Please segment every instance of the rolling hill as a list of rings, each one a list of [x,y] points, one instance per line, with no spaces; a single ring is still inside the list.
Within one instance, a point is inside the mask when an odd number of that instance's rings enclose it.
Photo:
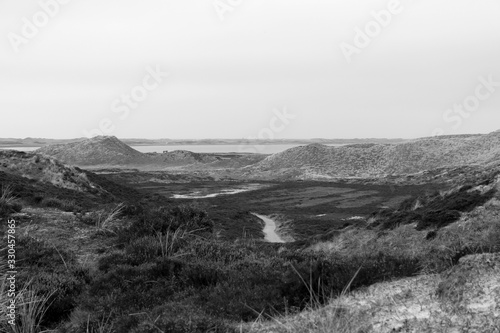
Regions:
[[[35,152],[54,157],[65,163],[76,165],[120,164],[126,164],[147,163],[148,156],[132,148],[113,136],[98,136],[93,138],[71,143],[50,145],[40,148]]]
[[[33,153],[29,153],[14,151],[0,151],[0,172],[29,179],[43,183],[48,183],[57,187],[67,189],[83,192],[94,192],[92,193],[106,192],[99,186],[91,181],[83,170],[70,166],[65,165],[57,160],[57,159]]]
[[[292,148],[270,156],[255,154],[230,154],[198,153],[182,150],[160,153],[140,153],[115,137],[101,136],[72,143],[50,145],[41,148],[35,152],[54,157],[64,163],[85,167],[102,166],[132,166],[140,169],[163,170],[168,167],[181,168],[186,171],[205,170],[210,173],[230,172],[230,177],[237,178],[270,179],[291,179],[326,180],[342,178],[349,179],[370,179],[395,176],[420,175],[427,179],[426,171],[443,169],[442,173],[452,168],[471,168],[497,165],[500,160],[500,131],[482,135],[464,135],[423,138],[397,143],[366,143],[334,147],[316,143],[309,145]]]
[[[113,136],[98,136],[90,139],[86,139],[76,142],[49,145],[36,150],[36,153],[56,158],[64,163],[83,167],[116,166],[123,166],[128,167],[133,166],[140,169],[155,170],[163,170],[167,167],[182,167],[189,166],[189,169],[203,169],[210,168],[214,169],[225,168],[238,168],[244,166],[250,165],[262,160],[266,156],[261,154],[215,153],[197,153],[185,150],[177,150],[160,153],[142,153],[132,148],[122,141]]]
[[[444,167],[455,167],[475,165],[491,165],[500,162],[500,131],[484,135],[436,137],[419,139],[397,144],[363,144],[334,147],[318,144],[296,147],[268,157],[262,161],[244,169],[245,173],[249,175],[259,175],[271,178],[315,179],[324,179],[342,177],[365,178],[412,174]]]

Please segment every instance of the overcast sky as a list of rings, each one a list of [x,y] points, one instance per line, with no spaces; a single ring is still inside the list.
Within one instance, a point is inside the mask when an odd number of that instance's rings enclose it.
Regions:
[[[27,137],[72,138],[99,132],[124,138],[234,138],[261,137],[289,138],[420,137],[434,134],[485,133],[500,129],[500,0],[404,0],[398,1],[335,0],[74,0],[61,4],[55,0],[30,1],[0,0],[0,137]],[[168,77],[150,77],[150,71],[169,72]],[[372,13],[378,13],[379,24]]]

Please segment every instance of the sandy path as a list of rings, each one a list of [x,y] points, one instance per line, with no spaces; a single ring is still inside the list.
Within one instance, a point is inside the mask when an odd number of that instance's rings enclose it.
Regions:
[[[251,213],[255,216],[264,221],[265,225],[263,231],[265,235],[265,240],[269,242],[278,243],[282,243],[286,242],[276,233],[276,224],[274,220],[266,216],[257,214],[255,213]]]

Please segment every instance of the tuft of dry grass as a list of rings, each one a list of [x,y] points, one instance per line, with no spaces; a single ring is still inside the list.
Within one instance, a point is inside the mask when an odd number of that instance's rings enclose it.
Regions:
[[[120,203],[114,208],[108,211],[104,211],[99,217],[99,218],[96,222],[96,226],[100,229],[104,229],[120,215],[123,211],[125,207],[124,203]]]
[[[498,318],[489,312],[496,305],[500,304],[500,291],[498,287],[497,262],[498,254],[480,254],[500,252],[500,200],[493,199],[482,207],[478,207],[469,213],[465,213],[459,221],[436,231],[434,238],[427,238],[428,230],[415,230],[415,225],[402,225],[392,230],[381,231],[365,229],[354,229],[347,230],[329,241],[321,242],[309,247],[308,251],[345,256],[367,256],[371,253],[382,252],[407,258],[418,258],[422,265],[422,275],[388,282],[381,282],[348,295],[344,293],[339,297],[331,300],[329,305],[322,307],[318,304],[314,304],[307,310],[295,315],[270,318],[263,318],[251,324],[242,324],[239,328],[241,332],[255,333],[272,332],[280,333],[303,332],[313,333],[334,332],[348,333],[355,332],[391,332],[391,330],[414,332],[447,332],[458,328],[477,327],[482,332],[496,332],[500,328]],[[446,322],[446,318],[453,318],[450,322]]]
[[[83,222],[94,226],[102,230],[108,230],[110,224],[116,220],[118,216],[122,213],[125,208],[125,203],[120,203],[114,208],[91,212],[91,213],[80,218],[84,221]]]
[[[241,324],[238,328],[240,332],[253,333],[262,333],[266,332],[281,333],[294,333],[298,332],[311,333],[360,333],[367,332],[370,327],[366,314],[361,311],[352,311],[341,303],[348,295],[348,291],[359,272],[361,268],[357,271],[337,298],[332,298],[331,302],[326,306],[320,301],[322,297],[315,292],[311,281],[305,281],[301,274],[292,266],[309,292],[311,301],[307,308],[299,313],[294,315],[269,316],[265,319],[260,313],[259,316],[253,323]]]
[[[12,186],[10,185],[3,185],[1,190],[0,193],[0,216],[5,215],[7,215],[13,212],[17,212],[21,210],[22,208],[13,192]]]
[[[186,231],[179,228],[172,233],[169,229],[165,234],[159,233],[157,234],[156,238],[160,248],[162,258],[172,258],[178,247],[178,243],[186,236]]]
[[[242,324],[238,327],[240,332],[253,333],[290,333],[294,332],[321,333],[331,332],[350,333],[372,332],[377,333],[404,332],[499,332],[500,316],[500,273],[500,253],[471,255],[462,258],[456,266],[440,274],[422,275],[391,281],[377,283],[365,289],[342,295],[324,307],[314,306],[296,315],[261,319],[253,323]]]
[[[368,332],[370,328],[370,324],[366,314],[362,311],[354,311],[342,306],[341,302],[343,295],[326,306],[312,305],[307,309],[295,315],[289,316],[282,316],[267,318],[260,317],[252,323],[241,324],[238,328],[240,332],[251,333],[315,333],[359,333]]]
[[[189,237],[196,236],[196,232],[204,229],[197,229],[188,231],[183,228],[179,228],[174,231],[169,230],[165,233],[156,233],[156,239],[160,248],[161,256],[165,258],[169,258],[178,257],[183,255],[183,253],[176,253],[180,246],[180,243]]]
[[[320,242],[309,247],[308,251],[328,253],[344,256],[367,256],[373,253],[383,252],[389,255],[408,258],[416,258],[421,261],[423,273],[436,273],[453,266],[461,255],[469,254],[500,251],[500,204],[494,199],[483,207],[479,207],[468,213],[464,214],[460,220],[434,232],[435,236],[431,239],[427,238],[429,231],[425,230],[417,231],[414,224],[401,225],[393,229],[381,232],[374,229],[350,229],[328,241]]]
[[[0,271],[4,273],[0,277],[0,331],[7,333],[43,333],[41,325],[45,314],[50,304],[50,299],[53,293],[39,295],[39,293],[31,287],[29,282],[16,291],[13,298],[16,304],[15,325],[11,325],[9,322],[12,318],[8,317],[7,306],[11,299],[8,291],[9,287],[7,281],[7,262],[0,262]]]
[[[23,290],[17,294],[17,321],[16,325],[11,327],[13,333],[43,333],[41,325],[44,316],[50,304],[50,299],[54,292],[46,294],[38,295],[37,291],[28,285],[23,288]]]
[[[2,186],[2,189],[0,195],[0,205],[11,205],[15,202],[16,198],[13,194],[12,186],[10,185],[4,185],[6,186]]]
[[[112,313],[108,313],[110,314],[108,316],[102,315],[102,318],[100,318],[96,325],[96,327],[92,327],[90,324],[90,316],[87,317],[87,322],[86,333],[110,333],[114,332],[113,328],[113,324],[111,321],[111,317]]]

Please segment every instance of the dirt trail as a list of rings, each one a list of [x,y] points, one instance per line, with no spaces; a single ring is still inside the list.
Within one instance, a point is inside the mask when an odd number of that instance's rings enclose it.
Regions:
[[[275,221],[267,216],[261,215],[255,213],[251,213],[255,216],[264,221],[265,225],[263,231],[265,235],[265,240],[269,242],[278,243],[282,243],[286,242],[276,233],[276,225]]]

